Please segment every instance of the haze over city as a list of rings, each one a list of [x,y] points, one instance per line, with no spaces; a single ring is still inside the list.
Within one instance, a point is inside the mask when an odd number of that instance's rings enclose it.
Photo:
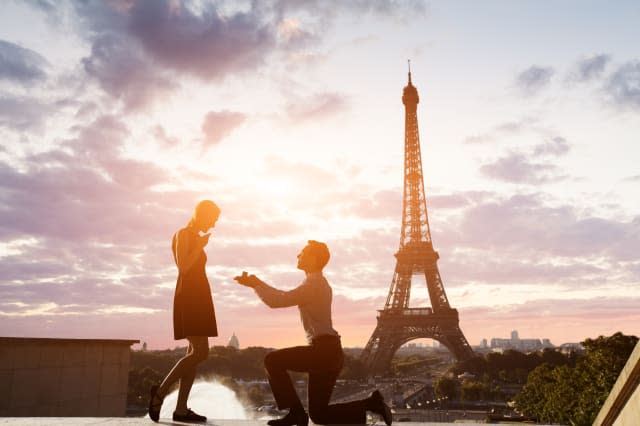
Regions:
[[[451,306],[459,310],[461,329],[471,345],[518,330],[521,338],[549,338],[555,345],[613,333],[640,334],[640,196],[639,144],[640,124],[640,4],[633,2],[484,2],[358,1],[350,2],[124,1],[94,2],[4,2],[0,20],[0,336],[16,336],[141,339],[152,349],[174,347],[170,316],[177,273],[170,250],[172,234],[187,223],[197,200],[213,198],[223,211],[206,249],[220,336],[210,343],[225,344],[234,331],[245,346],[279,347],[305,342],[296,309],[275,313],[232,279],[245,269],[282,288],[293,288],[303,277],[295,268],[297,254],[310,238],[328,243],[332,256],[325,273],[334,290],[333,319],[345,346],[364,346],[375,326],[376,310],[383,308],[393,273],[401,223],[404,123],[402,88],[407,84],[407,59],[420,97],[418,116],[429,221],[440,271]],[[424,278],[413,277],[412,306],[429,305]]]

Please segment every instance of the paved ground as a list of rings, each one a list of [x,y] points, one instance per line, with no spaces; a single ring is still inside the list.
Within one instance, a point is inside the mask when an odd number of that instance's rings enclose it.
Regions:
[[[0,418],[0,425],[31,426],[74,426],[95,425],[100,426],[113,425],[136,426],[151,426],[155,424],[147,418],[135,418],[131,417],[113,418],[60,418],[42,417],[38,418],[30,417],[23,417],[21,418]],[[210,420],[205,424],[219,426],[264,426],[267,424],[263,421],[251,420]],[[440,426],[453,423],[421,423],[404,422],[400,423],[393,423],[399,426]],[[193,425],[193,423],[174,422],[169,419],[161,419],[158,424],[166,426],[171,425]],[[459,426],[466,425],[477,425],[477,423],[454,423]],[[374,423],[375,426],[385,426],[384,423]]]

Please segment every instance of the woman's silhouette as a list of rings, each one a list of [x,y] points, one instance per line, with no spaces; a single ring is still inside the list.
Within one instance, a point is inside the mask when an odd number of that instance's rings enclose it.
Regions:
[[[173,417],[174,421],[206,421],[206,417],[197,414],[187,407],[187,400],[194,380],[197,365],[207,359],[209,350],[208,337],[218,336],[217,327],[210,286],[206,276],[205,267],[207,258],[203,249],[208,242],[210,234],[206,232],[216,224],[220,214],[220,209],[213,201],[205,200],[197,204],[193,216],[185,228],[180,229],[173,237],[172,244],[173,256],[179,272],[175,291],[173,312],[174,332],[174,339],[188,339],[189,345],[186,355],[179,360],[160,385],[153,385],[150,390],[149,417],[158,422],[161,406],[164,398],[174,383],[180,381],[178,397]]]

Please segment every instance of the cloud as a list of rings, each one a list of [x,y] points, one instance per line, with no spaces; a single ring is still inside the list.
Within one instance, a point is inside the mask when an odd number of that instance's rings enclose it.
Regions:
[[[172,147],[177,146],[179,142],[178,138],[168,135],[164,127],[160,125],[156,125],[151,128],[150,132],[154,137],[155,139],[159,141],[162,146],[168,147]]]
[[[82,17],[86,28],[91,36],[96,39],[116,35],[126,40],[128,46],[141,48],[146,56],[155,64],[177,72],[190,74],[207,80],[220,79],[235,72],[252,70],[263,63],[265,58],[275,47],[275,26],[262,15],[263,9],[253,4],[248,11],[235,11],[223,16],[220,7],[214,3],[203,3],[197,9],[187,2],[160,1],[142,1],[129,3],[76,4],[76,11]]]
[[[552,131],[538,124],[536,119],[525,118],[520,120],[502,123],[483,135],[466,138],[465,143],[484,143],[488,141],[495,141],[507,136],[513,139],[521,134],[532,133],[538,137],[543,137],[545,141],[528,148],[521,148],[510,151],[505,155],[489,163],[482,165],[479,169],[480,173],[487,177],[512,183],[538,184],[563,180],[568,177],[560,174],[557,166],[551,162],[553,157],[560,157],[566,155],[571,149],[570,143],[563,137],[557,135]]]
[[[521,153],[514,152],[496,160],[492,163],[482,165],[479,170],[485,176],[494,179],[512,183],[539,184],[562,180],[567,177],[558,175],[558,168],[552,164],[537,163],[530,161],[529,157]]]
[[[603,73],[607,64],[608,64],[611,58],[609,55],[603,54],[600,54],[579,60],[575,65],[568,78],[571,81],[583,82],[599,78]]]
[[[243,124],[247,117],[241,113],[224,110],[222,111],[211,111],[206,114],[203,121],[202,128],[205,138],[205,145],[211,145],[218,144],[221,140],[227,136],[236,128]]]
[[[553,68],[549,67],[541,67],[534,65],[519,73],[516,78],[516,85],[524,94],[531,95],[537,93],[549,84],[552,77],[555,72]]]
[[[55,105],[47,104],[36,98],[26,97],[0,96],[0,126],[19,131],[35,130],[39,131],[43,129],[46,121],[56,109]]]
[[[246,12],[237,12],[227,17],[221,16],[215,4],[206,3],[197,15],[186,4],[166,1],[153,1],[149,2],[137,2],[128,12],[128,27],[131,34],[140,41],[150,55],[159,63],[179,71],[188,72],[206,79],[220,78],[231,72],[253,69],[264,61],[265,56],[272,50],[275,44],[275,30],[270,23],[265,23],[258,8],[252,7]]]
[[[346,109],[348,105],[347,99],[340,93],[318,93],[303,98],[297,97],[290,102],[286,107],[286,111],[290,119],[294,122],[300,123],[307,121],[319,120],[339,113]]]
[[[580,214],[579,207],[546,200],[541,194],[532,193],[494,199],[490,201],[477,204],[465,210],[459,222],[447,224],[447,231],[452,238],[449,244],[478,249],[490,249],[505,253],[519,253],[525,258],[535,253],[538,259],[565,257],[587,258],[596,259],[600,257],[609,258],[616,262],[634,260],[633,254],[640,250],[640,239],[636,239],[640,232],[640,216],[628,221],[618,220]]]
[[[97,80],[105,91],[116,98],[121,99],[129,109],[140,109],[175,87],[173,75],[190,76],[209,81],[217,81],[246,72],[251,73],[258,71],[273,54],[283,54],[286,64],[309,64],[323,56],[308,50],[311,46],[321,43],[342,10],[360,16],[367,14],[403,19],[408,19],[425,13],[425,2],[365,1],[329,3],[317,1],[292,2],[288,0],[245,3],[231,6],[217,2],[197,2],[159,0],[130,2],[75,2],[72,7],[79,18],[76,23],[81,35],[92,42],[92,54],[83,60],[86,72]],[[339,100],[334,94],[316,96],[315,104],[306,109],[295,105],[291,105],[292,113],[300,117],[319,116]],[[51,8],[50,2],[37,7]]]
[[[303,47],[318,41],[318,37],[316,35],[304,28],[300,20],[292,18],[283,18],[277,26],[277,35],[280,44],[290,47]]]
[[[531,117],[524,117],[517,120],[504,122],[497,125],[488,131],[465,138],[464,142],[471,144],[480,144],[494,142],[498,139],[518,134],[525,131],[535,131],[540,132],[536,125],[539,120]]]
[[[363,219],[396,219],[400,220],[402,211],[402,193],[400,188],[396,188],[391,190],[383,190],[375,192],[369,196],[365,195],[358,197],[352,197],[352,202],[345,207],[349,213],[357,216]]]
[[[605,91],[613,102],[622,107],[628,107],[640,110],[640,61],[625,63],[612,73],[608,81],[605,86]]]
[[[173,83],[149,63],[135,46],[130,44],[126,38],[109,34],[97,37],[92,44],[91,55],[82,59],[82,63],[87,74],[95,78],[106,92],[115,98],[122,100],[127,108],[131,110],[140,109],[150,104],[154,99],[175,87]]]
[[[68,16],[67,12],[68,6],[67,4],[53,0],[25,0],[26,3],[42,14],[51,25],[56,26],[62,25]]]
[[[28,86],[46,79],[47,75],[45,68],[49,65],[44,57],[32,50],[24,48],[16,44],[2,40],[0,40],[0,80],[6,80]]]
[[[562,137],[557,136],[552,138],[547,142],[537,145],[533,149],[533,156],[539,157],[540,156],[560,156],[564,155],[568,153],[570,149],[570,145],[566,139]]]
[[[346,10],[359,16],[370,14],[395,18],[401,20],[424,16],[428,10],[428,6],[426,2],[421,0],[412,0],[400,2],[393,0],[377,0],[373,1],[363,0],[358,0],[347,2],[330,3],[320,0],[305,0],[301,1],[283,0],[277,0],[273,2],[273,7],[279,17],[288,13],[303,12],[314,12],[314,15],[322,22],[326,22],[339,14],[342,10]]]
[[[5,207],[0,212],[0,237],[4,239],[20,238],[26,235],[35,235],[46,238],[55,238],[67,241],[102,241],[106,243],[145,241],[147,233],[166,232],[166,223],[174,214],[162,213],[163,194],[153,192],[153,186],[165,181],[166,173],[153,164],[123,157],[119,149],[128,135],[128,130],[115,117],[105,116],[77,129],[77,137],[64,141],[62,148],[27,156],[21,162],[21,170],[7,164],[0,164],[0,196]],[[155,218],[149,221],[149,215]]]

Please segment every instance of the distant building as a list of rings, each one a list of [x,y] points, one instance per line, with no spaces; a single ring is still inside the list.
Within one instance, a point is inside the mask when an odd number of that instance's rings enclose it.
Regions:
[[[484,338],[480,343],[480,348],[484,349],[488,348],[488,343],[486,338]]]
[[[234,332],[233,334],[229,340],[227,345],[228,347],[232,347],[236,349],[238,349],[240,348],[239,341]]]
[[[511,332],[511,338],[507,339],[501,338],[492,338],[490,348],[495,351],[503,351],[508,349],[512,349],[524,352],[530,352],[548,348],[553,348],[554,346],[548,338],[540,339],[520,339],[517,329]]]
[[[571,353],[573,352],[578,353],[580,354],[585,352],[585,348],[579,343],[563,343],[560,347],[560,352],[566,355]]]

